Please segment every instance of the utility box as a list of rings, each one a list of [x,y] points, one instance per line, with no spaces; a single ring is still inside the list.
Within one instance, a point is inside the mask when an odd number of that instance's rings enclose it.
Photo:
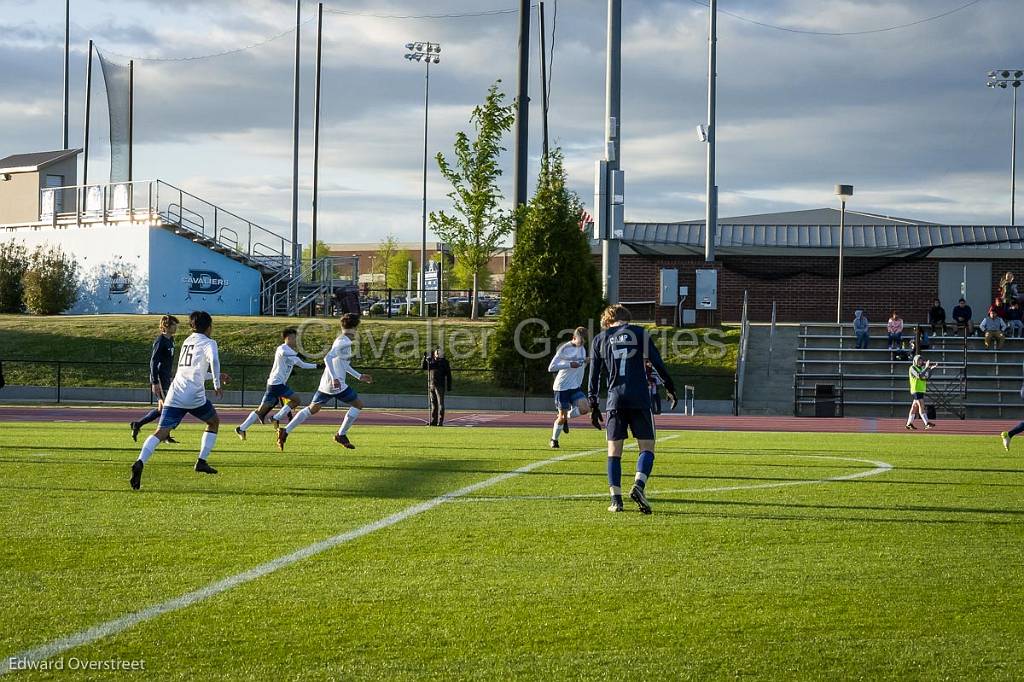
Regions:
[[[696,277],[696,297],[695,304],[697,309],[704,310],[717,310],[718,271],[714,269],[698,269],[695,271]]]
[[[675,307],[679,302],[678,294],[679,290],[678,281],[678,269],[660,269],[659,306],[671,306]]]

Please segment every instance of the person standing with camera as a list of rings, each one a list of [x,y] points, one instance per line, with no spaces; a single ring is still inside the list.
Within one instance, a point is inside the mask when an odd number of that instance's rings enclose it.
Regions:
[[[445,410],[445,393],[452,390],[452,375],[450,365],[445,357],[442,349],[438,346],[430,354],[423,357],[421,368],[427,371],[428,391],[428,398],[430,410],[430,420],[427,426],[443,426]]]

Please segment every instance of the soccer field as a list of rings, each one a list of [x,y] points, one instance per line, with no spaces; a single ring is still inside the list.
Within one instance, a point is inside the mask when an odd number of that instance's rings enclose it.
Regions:
[[[191,472],[201,428],[191,421],[176,432],[181,445],[162,445],[146,468],[141,493],[128,489],[129,467],[138,451],[123,425],[4,423],[0,429],[0,527],[2,534],[0,656],[9,657],[68,638],[78,646],[47,648],[53,661],[144,660],[146,675],[163,679],[565,679],[793,678],[1014,679],[1024,667],[1024,450],[1006,454],[995,436],[662,432],[650,485],[654,515],[608,513],[603,434],[579,424],[553,452],[544,429],[359,427],[350,432],[359,449],[344,451],[331,441],[332,411],[293,434],[284,455],[273,449],[273,431],[256,426],[243,444],[225,426],[210,461],[221,473],[212,477]],[[59,678],[60,671],[22,671],[11,679]],[[632,476],[635,448],[624,458],[624,485]],[[90,627],[111,624],[98,639]]]

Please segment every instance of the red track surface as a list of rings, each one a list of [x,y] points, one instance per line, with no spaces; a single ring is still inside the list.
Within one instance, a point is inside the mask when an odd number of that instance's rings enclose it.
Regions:
[[[904,433],[904,419],[763,417],[759,416],[686,416],[673,414],[657,416],[657,425],[664,430],[866,433]],[[128,422],[147,412],[146,407],[110,407],[0,406],[0,424],[7,422]],[[449,411],[446,417],[446,425],[454,427],[550,427],[554,413],[488,412]],[[993,435],[1013,425],[1014,419],[1002,420],[941,420],[930,434]],[[425,424],[425,411],[368,409],[360,417],[360,424],[409,426]],[[223,420],[229,424],[241,422],[250,410],[239,408],[217,408]],[[325,410],[319,421],[329,423],[337,420],[337,411]],[[587,418],[580,418],[574,421],[584,427]]]

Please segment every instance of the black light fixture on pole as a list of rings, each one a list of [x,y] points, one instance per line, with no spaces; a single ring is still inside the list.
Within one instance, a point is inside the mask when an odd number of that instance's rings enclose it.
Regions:
[[[1011,131],[1011,195],[1010,224],[1015,226],[1015,197],[1016,163],[1016,141],[1017,135],[1016,131],[1017,113],[1017,94],[1024,76],[1024,70],[1020,69],[991,70],[988,74],[987,87],[1004,89],[1011,88],[1013,95]]]
[[[837,184],[835,187],[835,194],[840,198],[841,204],[841,210],[838,243],[838,270],[837,293],[837,306],[836,321],[837,325],[842,324],[842,303],[843,281],[844,249],[845,221],[846,201],[853,196],[853,185]]]

